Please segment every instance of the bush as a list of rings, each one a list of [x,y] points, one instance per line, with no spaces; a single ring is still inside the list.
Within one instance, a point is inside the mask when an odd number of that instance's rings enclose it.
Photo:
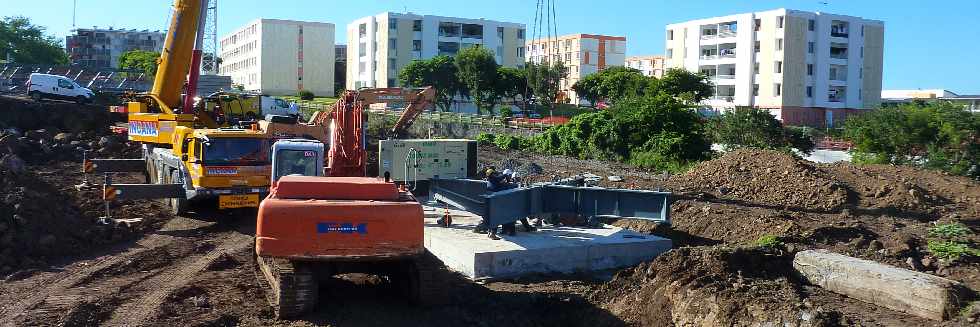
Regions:
[[[928,236],[933,237],[938,237],[946,239],[954,239],[965,236],[972,232],[963,225],[958,223],[949,223],[947,224],[940,224],[930,228],[928,232]]]
[[[519,138],[511,135],[505,134],[500,134],[495,137],[494,144],[500,149],[507,150],[511,150],[518,149],[521,143]]]
[[[479,145],[490,145],[494,144],[495,140],[495,135],[493,134],[483,132],[478,135],[475,140],[476,140]]]
[[[502,106],[500,110],[499,109],[500,116],[505,118],[512,117],[513,115],[513,111],[510,106]]]
[[[781,248],[784,244],[777,236],[773,235],[764,235],[756,240],[756,245],[760,247],[767,248]]]
[[[300,90],[298,94],[299,98],[303,100],[310,101],[314,99],[316,95],[312,92],[308,90]]]
[[[770,114],[768,110],[749,107],[740,107],[733,110],[728,111],[713,119],[713,137],[715,142],[722,144],[729,150],[734,150],[744,148],[769,149],[781,150],[789,152],[793,148],[807,154],[811,152],[815,146],[815,142],[807,133],[805,129],[796,127],[784,127],[780,121]]]
[[[931,240],[927,242],[927,249],[936,257],[950,261],[955,261],[966,256],[975,256],[980,255],[980,251],[973,249],[967,244],[954,241],[943,241]]]
[[[854,143],[855,162],[864,163],[876,163],[908,165],[939,170],[980,179],[980,114],[973,113],[962,107],[946,102],[937,102],[928,104],[909,104],[897,107],[881,108],[847,120],[844,126],[844,135]]]

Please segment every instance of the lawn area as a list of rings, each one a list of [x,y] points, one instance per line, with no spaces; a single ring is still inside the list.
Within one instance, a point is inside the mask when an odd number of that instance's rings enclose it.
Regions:
[[[287,101],[292,102],[296,102],[302,105],[303,104],[326,105],[328,106],[334,104],[339,99],[331,97],[316,97],[312,100],[308,101],[302,100],[297,96],[278,96]]]

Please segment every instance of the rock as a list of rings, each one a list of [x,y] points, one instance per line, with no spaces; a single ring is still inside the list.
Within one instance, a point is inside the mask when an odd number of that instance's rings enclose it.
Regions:
[[[46,234],[39,239],[38,242],[39,245],[45,247],[49,247],[57,243],[57,239],[54,235],[50,234]]]
[[[28,131],[25,135],[27,138],[38,141],[45,140],[51,140],[52,137],[48,131],[44,129],[40,129],[38,130]]]
[[[906,262],[907,266],[912,270],[918,271],[922,270],[922,268],[917,260],[911,257],[907,257]]]
[[[932,257],[926,256],[928,257],[925,257],[920,260],[921,266],[927,269],[932,267],[934,262]]]
[[[721,195],[725,195],[731,192],[731,188],[730,188],[726,186],[722,186],[718,188],[718,193]]]
[[[55,135],[53,139],[59,143],[63,143],[70,142],[74,140],[74,136],[70,133],[66,133],[62,132]]]
[[[927,274],[894,267],[872,261],[850,257],[824,250],[811,250],[797,253],[793,260],[793,267],[806,281],[833,292],[897,311],[935,320],[943,320],[955,317],[964,301],[967,288],[959,282]]]
[[[624,180],[623,177],[613,175],[615,176],[608,176],[607,179],[612,182],[621,182]]]
[[[880,250],[884,248],[884,246],[882,242],[878,240],[872,240],[868,245],[868,250],[875,252]]]
[[[0,158],[0,169],[6,170],[11,172],[17,174],[23,173],[26,169],[26,163],[21,158],[14,154],[9,154]]]

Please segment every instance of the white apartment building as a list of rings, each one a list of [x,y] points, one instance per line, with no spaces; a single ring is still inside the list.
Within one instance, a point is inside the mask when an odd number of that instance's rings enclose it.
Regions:
[[[329,23],[266,19],[257,19],[220,39],[220,57],[222,61],[219,71],[220,75],[231,76],[234,83],[244,86],[245,90],[272,95],[295,95],[301,90],[308,90],[319,96],[334,96],[335,30],[334,24]]]
[[[525,24],[476,19],[385,12],[377,15],[360,18],[347,25],[347,89],[354,89],[364,87],[397,87],[397,77],[402,67],[417,59],[427,59],[440,55],[454,55],[462,48],[477,45],[482,45],[494,53],[499,64],[510,67],[523,67],[524,60]]]
[[[646,76],[651,77],[662,78],[665,71],[665,57],[660,55],[655,55],[653,56],[632,56],[626,57],[625,64],[626,67],[633,68],[641,71]]]
[[[573,85],[585,76],[601,71],[610,66],[621,66],[625,65],[626,37],[584,34],[572,34],[550,38],[545,38],[532,40],[527,43],[529,61],[537,63],[548,62],[562,62],[568,69],[568,76],[560,82],[559,88],[562,93],[558,100],[578,105],[587,103],[586,99],[580,99],[572,89]]]
[[[847,115],[880,106],[881,98],[884,23],[880,21],[827,13],[778,9],[774,10],[695,20],[666,26],[666,46],[667,68],[679,67],[709,75],[716,86],[716,96],[705,104],[721,110],[738,106],[750,106],[769,109],[778,118],[789,125],[831,126],[841,123]]]

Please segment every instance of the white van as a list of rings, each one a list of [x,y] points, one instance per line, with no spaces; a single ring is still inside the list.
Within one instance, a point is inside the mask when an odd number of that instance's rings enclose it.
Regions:
[[[57,99],[74,101],[81,104],[90,102],[95,94],[88,88],[82,87],[67,77],[56,75],[36,73],[32,73],[27,83],[28,87],[28,94],[34,101],[39,101],[43,98]]]

